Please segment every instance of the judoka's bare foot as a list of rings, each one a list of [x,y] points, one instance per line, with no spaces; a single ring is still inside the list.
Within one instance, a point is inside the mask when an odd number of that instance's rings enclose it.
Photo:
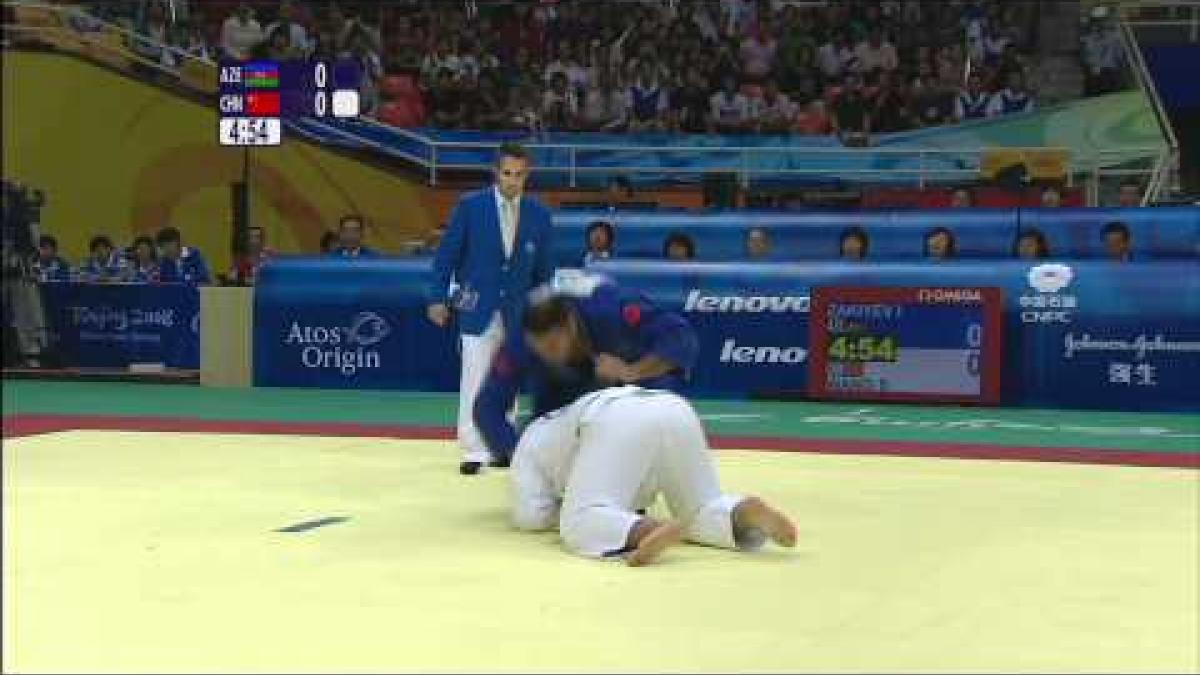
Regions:
[[[677,521],[671,520],[659,522],[648,518],[642,518],[631,534],[632,543],[637,548],[626,558],[627,566],[643,566],[654,562],[667,548],[678,543],[682,540],[684,529],[682,524]]]
[[[795,547],[797,539],[797,529],[788,516],[774,508],[757,496],[750,496],[737,505],[734,510],[733,517],[735,527],[742,528],[756,528],[765,532],[776,544],[786,547]]]

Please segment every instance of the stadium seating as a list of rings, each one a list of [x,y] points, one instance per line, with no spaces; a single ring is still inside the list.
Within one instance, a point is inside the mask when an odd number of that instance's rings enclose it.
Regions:
[[[555,213],[556,234],[555,253],[559,264],[577,264],[583,255],[586,227],[597,219],[614,223],[617,232],[615,250],[618,257],[639,258],[662,258],[663,243],[670,232],[682,232],[694,238],[699,261],[730,261],[744,258],[746,232],[753,227],[765,228],[771,235],[777,260],[831,260],[837,258],[841,235],[849,227],[863,227],[870,237],[870,260],[914,260],[923,256],[924,235],[934,227],[947,227],[955,234],[960,258],[986,260],[1010,258],[1019,232],[1037,228],[1047,237],[1053,257],[1071,259],[1101,258],[1104,254],[1102,228],[1111,221],[1126,222],[1133,233],[1134,257],[1149,259],[1175,259],[1195,257],[1200,253],[1200,207],[1166,207],[1156,208],[965,209],[773,212],[751,211],[722,211],[703,214],[660,212],[622,212],[565,210]]]
[[[1134,256],[1155,259],[1194,258],[1200,254],[1200,207],[1185,207],[1021,209],[1020,227],[1024,229],[1035,228],[1045,234],[1055,256],[1064,255],[1074,258],[1094,258],[1103,256],[1104,246],[1102,231],[1105,224],[1116,221],[1125,223],[1132,229]]]

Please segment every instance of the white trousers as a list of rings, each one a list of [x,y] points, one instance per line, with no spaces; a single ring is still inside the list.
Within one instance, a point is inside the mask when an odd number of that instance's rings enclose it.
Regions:
[[[575,415],[563,414],[538,424],[576,426],[576,434],[569,429],[542,430],[541,437],[559,442],[574,435],[578,444],[577,453],[557,453],[550,456],[565,457],[570,464],[559,469],[566,475],[559,518],[559,532],[566,547],[581,555],[600,558],[624,551],[630,531],[640,517],[634,511],[650,506],[661,493],[671,514],[685,525],[685,538],[693,543],[733,549],[754,549],[762,546],[766,535],[758,530],[734,533],[732,511],[744,498],[721,491],[713,457],[697,414],[687,401],[673,393],[632,388],[629,394],[580,402],[588,408]],[[527,450],[524,437],[518,454]]]
[[[457,422],[457,439],[464,461],[487,463],[491,458],[491,454],[483,437],[475,423],[473,413],[474,405],[495,355],[505,340],[505,331],[500,315],[496,314],[485,331],[479,335],[461,334],[461,360],[460,393]],[[509,413],[510,420],[515,420],[516,403]]]

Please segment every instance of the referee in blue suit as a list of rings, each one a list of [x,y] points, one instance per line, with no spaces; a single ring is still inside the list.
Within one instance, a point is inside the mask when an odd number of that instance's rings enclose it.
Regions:
[[[520,335],[523,310],[529,290],[552,279],[551,242],[552,227],[550,211],[538,201],[523,194],[533,164],[527,151],[519,145],[507,144],[500,147],[495,166],[495,185],[466,195],[457,204],[433,262],[432,277],[428,290],[428,318],[438,326],[449,327],[452,313],[457,316],[462,359],[457,435],[462,454],[460,473],[474,475],[494,460],[473,418],[474,404],[492,359],[508,335]]]

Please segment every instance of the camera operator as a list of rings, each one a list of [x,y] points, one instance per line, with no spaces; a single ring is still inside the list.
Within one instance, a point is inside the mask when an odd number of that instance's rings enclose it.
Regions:
[[[0,235],[0,255],[3,261],[3,323],[4,365],[40,366],[48,352],[49,337],[34,262],[40,255],[34,244],[38,239],[38,224],[40,220],[40,210],[46,201],[40,190],[31,190],[15,182],[3,180],[3,223]]]

